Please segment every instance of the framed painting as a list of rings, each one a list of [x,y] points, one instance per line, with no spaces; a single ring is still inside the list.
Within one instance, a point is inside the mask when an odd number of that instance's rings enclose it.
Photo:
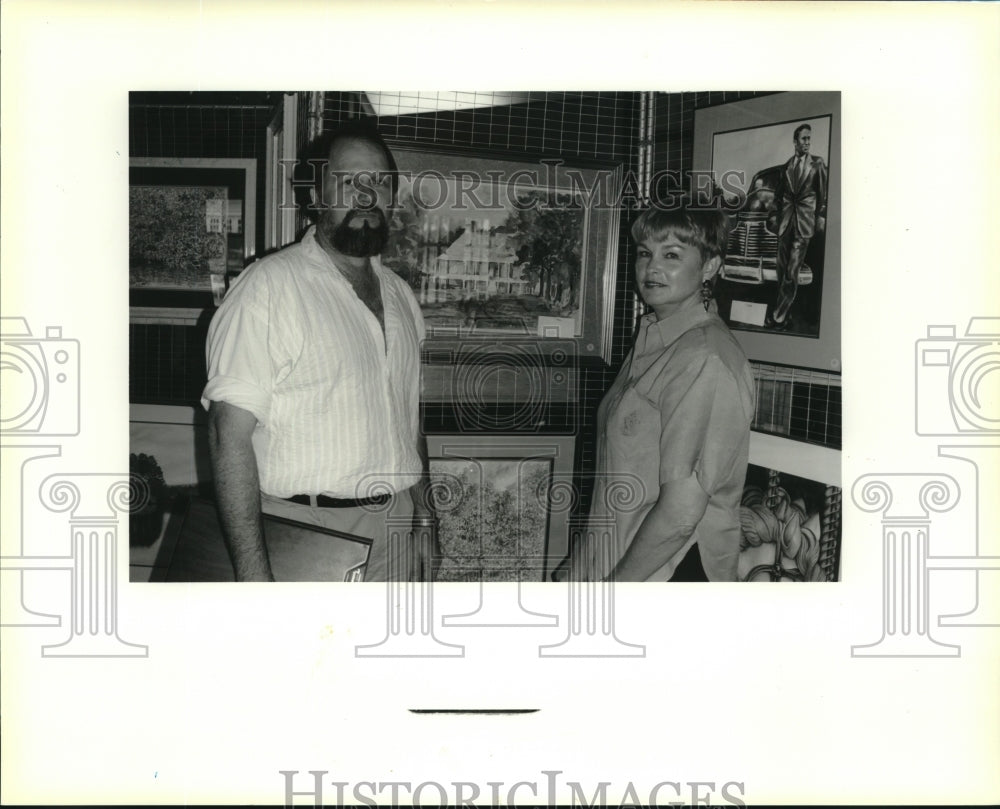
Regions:
[[[741,505],[741,547],[738,565],[738,579],[744,582],[830,582],[838,580],[841,545],[841,522],[842,492],[840,487],[751,464],[748,469]]]
[[[720,313],[752,359],[840,371],[840,225],[841,219],[840,94],[836,92],[786,92],[695,110],[694,170],[709,173],[731,216],[732,224],[725,263],[715,288]]]
[[[569,514],[560,506],[569,501],[562,497],[563,482],[572,479],[575,439],[571,436],[464,436],[428,436],[430,467],[439,519],[439,537],[444,558],[438,574],[438,581],[544,581],[568,552]]]
[[[263,513],[262,520],[271,565],[277,581],[331,581],[362,582],[372,543],[368,538]],[[162,539],[150,581],[185,582],[234,582],[235,574],[225,543],[215,504],[205,498],[192,497],[177,531]]]
[[[220,303],[231,278],[238,274],[256,253],[256,160],[212,158],[131,158],[129,177],[129,271],[130,305],[150,313],[149,309],[198,310]]]
[[[399,172],[397,205],[383,261],[410,284],[420,303],[431,340],[455,343],[478,339],[533,338],[543,347],[548,339],[571,340],[577,353],[610,356],[622,166],[595,162],[567,164],[559,160],[455,149],[443,150],[390,141]]]

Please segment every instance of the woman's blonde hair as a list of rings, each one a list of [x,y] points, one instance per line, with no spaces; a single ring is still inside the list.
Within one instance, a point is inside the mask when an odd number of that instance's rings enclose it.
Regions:
[[[673,208],[658,207],[654,206],[646,209],[640,213],[631,226],[631,233],[634,240],[639,243],[647,241],[659,241],[669,233],[674,233],[682,242],[698,247],[704,260],[716,257],[724,258],[730,229],[730,217],[720,210],[713,208],[702,209],[684,206]]]

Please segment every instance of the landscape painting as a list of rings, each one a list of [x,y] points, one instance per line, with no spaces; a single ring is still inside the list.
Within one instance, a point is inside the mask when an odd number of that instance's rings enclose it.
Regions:
[[[432,458],[430,462],[431,477],[436,483],[449,486],[448,503],[438,503],[439,539],[444,557],[436,581],[542,581],[548,529],[548,494],[552,472],[552,459],[496,459]],[[457,483],[461,491],[449,491]]]
[[[576,337],[582,334],[582,299],[586,280],[587,210],[584,192],[563,182],[552,184],[545,165],[401,150],[397,154],[400,175],[390,241],[382,256],[384,263],[407,281],[417,297],[429,330],[537,335],[544,329],[555,328],[551,336]]]
[[[154,287],[164,289],[211,289],[211,275],[224,276],[227,268],[228,235],[230,230],[229,201],[226,187],[177,186],[171,185],[131,185],[129,191],[129,281],[131,287]],[[236,259],[242,264],[242,243]]]
[[[134,307],[167,307],[199,309],[220,303],[230,283],[255,255],[255,199],[256,161],[252,159],[143,157],[129,159],[129,304]]]

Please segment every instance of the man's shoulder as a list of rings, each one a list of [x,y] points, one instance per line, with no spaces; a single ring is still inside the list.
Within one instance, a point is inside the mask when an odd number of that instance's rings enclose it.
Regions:
[[[271,297],[274,290],[279,290],[286,286],[284,279],[289,274],[301,274],[309,259],[301,243],[295,243],[258,258],[238,275],[226,296],[226,300],[237,300],[245,304],[254,301],[262,303]]]
[[[306,246],[300,241],[286,246],[265,255],[258,259],[251,267],[258,268],[264,272],[279,272],[283,269],[293,267],[309,260],[309,252]]]
[[[301,242],[297,242],[260,257],[241,273],[240,279],[247,277],[257,283],[265,283],[286,273],[300,271],[312,261],[309,252]]]

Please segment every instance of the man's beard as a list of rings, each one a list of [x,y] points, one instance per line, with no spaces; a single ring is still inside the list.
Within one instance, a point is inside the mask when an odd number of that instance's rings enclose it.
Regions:
[[[389,230],[386,218],[381,209],[373,208],[363,212],[351,209],[340,224],[331,228],[328,223],[324,229],[332,246],[343,255],[354,257],[368,257],[380,254],[388,241]],[[364,219],[359,227],[351,227],[351,223],[360,215],[370,211],[377,215],[378,224],[373,227]]]

